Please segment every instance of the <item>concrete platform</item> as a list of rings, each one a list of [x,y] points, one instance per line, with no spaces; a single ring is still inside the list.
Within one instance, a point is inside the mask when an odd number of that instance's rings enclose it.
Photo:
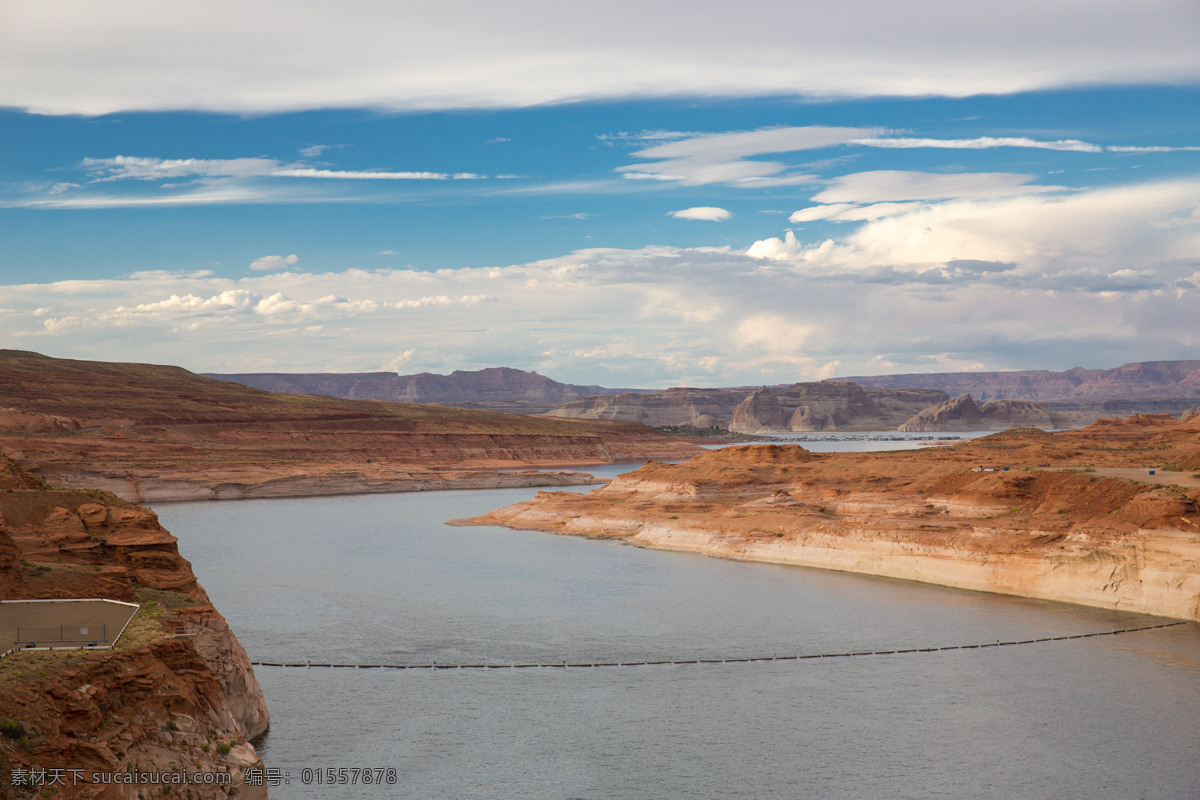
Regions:
[[[137,604],[104,599],[20,600],[0,601],[0,653],[12,647],[21,649],[31,644],[39,648],[76,648],[90,646],[105,647],[113,645],[139,607]]]

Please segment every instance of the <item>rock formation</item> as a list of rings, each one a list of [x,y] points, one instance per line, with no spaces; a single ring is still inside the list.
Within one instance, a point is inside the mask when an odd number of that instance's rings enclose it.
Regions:
[[[24,797],[23,790],[10,785],[13,771],[35,767],[83,770],[67,775],[67,786],[51,791],[51,796],[129,800],[165,796],[168,788],[199,800],[266,798],[266,788],[245,783],[246,769],[263,767],[250,740],[264,732],[269,720],[265,702],[244,650],[197,582],[187,561],[178,554],[175,538],[160,527],[154,514],[105,492],[53,490],[0,455],[0,599],[106,598],[142,604],[114,649],[93,651],[15,652],[0,660],[0,773],[3,797]],[[111,774],[133,772],[229,773],[229,785],[152,786],[142,783],[97,785],[90,780],[93,773]]]
[[[536,498],[462,523],[490,524],[599,538],[617,538],[642,547],[697,552],[728,558],[837,569],[1194,620],[1200,619],[1200,477],[1200,415],[1181,421],[1164,415],[1102,421],[1086,429],[1051,434],[1035,429],[1017,429],[950,447],[878,453],[810,453],[796,445],[757,445],[714,450],[677,465],[649,464],[585,495],[541,491]]]
[[[899,427],[899,431],[921,432],[952,431],[1001,430],[1020,427],[1050,429],[1055,427],[1050,411],[1043,404],[1014,400],[997,400],[977,405],[969,394],[963,394],[922,411]]]
[[[633,423],[565,420],[434,406],[272,393],[198,376],[177,367],[65,360],[19,351],[0,351],[0,405],[14,408],[0,415],[0,446],[24,466],[58,487],[108,489],[132,501],[283,496],[498,486],[563,485],[587,481],[584,475],[537,472],[534,468],[592,464],[649,458],[681,458],[697,453],[699,448]]]

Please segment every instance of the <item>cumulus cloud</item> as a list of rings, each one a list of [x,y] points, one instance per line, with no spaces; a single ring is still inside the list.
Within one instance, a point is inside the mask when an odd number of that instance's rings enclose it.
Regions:
[[[503,6],[427,4],[419,7],[355,0],[336,6],[317,0],[268,0],[252,5],[226,0],[170,7],[138,0],[52,3],[16,0],[19,13],[7,15],[0,75],[21,76],[3,84],[0,105],[56,114],[98,114],[129,110],[196,109],[251,112],[340,107],[411,109],[503,107],[633,96],[969,96],[1081,85],[1189,82],[1200,76],[1195,40],[1200,11],[1192,0],[1145,0],[1141,3],[1013,0],[1002,7],[936,0],[900,4],[875,0],[851,5],[754,3],[694,5],[675,0],[564,5],[558,0],[516,0]],[[796,57],[796,31],[803,31],[803,58]]]
[[[728,210],[717,207],[695,207],[669,212],[668,215],[678,219],[708,221],[722,221],[730,219],[732,215]]]
[[[1028,186],[1028,194],[1015,194],[1011,180],[952,183],[886,179],[850,180],[830,190],[832,200],[920,194],[932,198],[865,224],[840,239],[807,244],[791,233],[758,241],[746,251],[751,257],[802,264],[808,269],[864,269],[884,265],[897,268],[918,269],[949,263],[1003,262],[1049,273],[1113,275],[1118,269],[1183,264],[1200,257],[1200,179],[1179,180],[1067,192],[1046,192],[1047,187]],[[817,213],[806,209],[805,218],[817,217]]]
[[[294,265],[298,262],[298,255],[292,254],[287,256],[271,255],[261,257],[254,260],[247,268],[253,271],[278,271]]]

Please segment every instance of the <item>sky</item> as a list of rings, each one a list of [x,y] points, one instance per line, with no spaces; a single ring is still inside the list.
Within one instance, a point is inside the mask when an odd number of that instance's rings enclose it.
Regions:
[[[1192,0],[1019,0],[1007,3],[751,0],[738,3],[625,0],[589,5],[533,0],[418,3],[375,0],[233,2],[9,0],[0,6],[0,346],[70,358],[174,364],[201,372],[447,372],[501,366],[533,370],[565,382],[644,388],[775,384],[848,375],[971,370],[1105,368],[1133,361],[1200,358],[1200,5]]]

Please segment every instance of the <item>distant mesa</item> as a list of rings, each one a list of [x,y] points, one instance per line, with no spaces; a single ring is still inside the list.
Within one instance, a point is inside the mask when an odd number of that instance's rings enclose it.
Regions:
[[[425,372],[413,375],[402,375],[386,372],[352,373],[246,373],[235,374],[201,373],[205,376],[268,391],[293,394],[318,394],[353,400],[365,399],[458,406],[515,413],[536,414],[545,413],[559,404],[590,395],[598,395],[637,390],[610,389],[600,386],[562,384],[538,373],[503,367],[472,371],[454,371],[449,376]]]
[[[1059,372],[1043,370],[909,374],[877,376],[854,376],[837,379],[856,382],[865,387],[938,389],[952,396],[969,394],[978,402],[1008,399],[1018,399],[1039,402],[1065,402],[1125,400],[1165,400],[1181,398],[1200,398],[1200,360],[1134,362],[1106,370],[1076,368]]]

